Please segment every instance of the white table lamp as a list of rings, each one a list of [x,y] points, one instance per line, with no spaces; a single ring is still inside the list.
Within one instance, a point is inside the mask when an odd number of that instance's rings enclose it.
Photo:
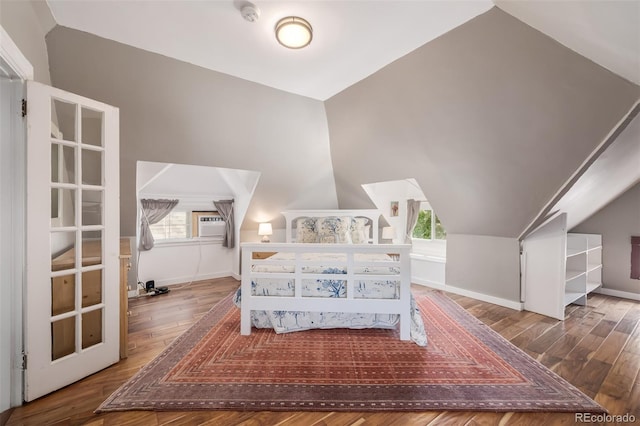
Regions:
[[[383,227],[382,232],[382,239],[389,240],[393,240],[395,237],[395,229],[391,226],[387,226],[389,227]]]
[[[266,243],[270,242],[269,236],[272,235],[272,227],[271,223],[260,223],[259,226],[258,231],[258,235],[263,236],[261,242]]]

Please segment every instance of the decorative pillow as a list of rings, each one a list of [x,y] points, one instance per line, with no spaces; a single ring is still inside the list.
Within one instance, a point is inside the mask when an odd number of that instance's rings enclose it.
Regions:
[[[370,227],[366,225],[368,223],[368,219],[361,217],[353,218],[351,222],[351,238],[353,244],[365,244],[369,242],[369,229]]]
[[[318,234],[316,226],[316,218],[299,218],[296,222],[296,243],[318,243]]]
[[[324,217],[322,218],[318,218],[316,224],[316,228],[318,232],[318,242],[323,243],[334,243],[351,244],[351,217]]]

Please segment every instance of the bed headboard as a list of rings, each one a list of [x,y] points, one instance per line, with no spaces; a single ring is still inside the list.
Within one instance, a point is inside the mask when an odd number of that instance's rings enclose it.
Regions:
[[[381,214],[379,210],[375,209],[355,209],[353,210],[297,210],[283,211],[282,213],[285,218],[286,234],[286,242],[290,243],[295,241],[296,237],[295,228],[296,220],[300,218],[315,218],[338,217],[366,218],[370,227],[369,243],[378,244],[378,228],[379,218]]]

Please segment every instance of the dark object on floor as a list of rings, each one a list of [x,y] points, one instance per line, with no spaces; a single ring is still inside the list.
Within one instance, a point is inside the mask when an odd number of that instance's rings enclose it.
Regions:
[[[152,291],[154,292],[150,295],[152,296],[155,296],[169,293],[170,289],[169,291],[168,287],[157,287],[159,288],[154,288]]]

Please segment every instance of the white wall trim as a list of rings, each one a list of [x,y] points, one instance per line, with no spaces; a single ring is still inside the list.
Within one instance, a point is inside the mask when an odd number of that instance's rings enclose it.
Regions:
[[[13,70],[22,80],[34,80],[34,69],[32,65],[22,53],[2,26],[0,26],[0,56]]]
[[[611,296],[628,299],[638,301],[640,301],[640,294],[612,289],[604,288],[602,287],[594,291],[597,293],[605,295]]]
[[[10,406],[18,406],[22,404],[23,394],[23,381],[21,363],[23,324],[22,318],[23,314],[24,263],[25,219],[25,172],[26,168],[25,145],[26,137],[24,121],[18,119],[11,128],[10,146],[6,147],[11,154],[13,166],[12,174],[13,186],[13,191],[11,195],[12,224],[13,228],[8,245],[13,247],[13,255],[8,265],[9,273],[12,282],[9,295],[13,308],[10,314],[12,323],[11,328],[11,342],[4,342],[6,336],[2,336],[2,344],[9,343],[12,347],[10,363],[10,394],[1,396],[0,406],[4,407],[8,401]],[[34,70],[32,65],[26,58],[2,26],[0,24],[0,58],[11,68],[11,72],[21,80],[34,80]],[[16,102],[25,93],[12,93]]]
[[[447,291],[448,286],[438,282],[422,278],[416,277],[412,277],[411,280],[412,283],[428,287],[439,290]]]
[[[452,286],[433,283],[426,280],[412,279],[412,282],[416,284],[426,286],[434,289],[448,292],[468,297],[489,303],[505,307],[519,311],[523,311],[523,303],[509,300],[471,291]]]

